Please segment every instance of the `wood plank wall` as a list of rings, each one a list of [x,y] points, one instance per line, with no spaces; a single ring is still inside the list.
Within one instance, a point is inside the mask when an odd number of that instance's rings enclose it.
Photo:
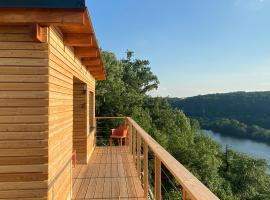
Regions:
[[[76,78],[74,78],[73,89],[73,119],[73,150],[76,150],[77,158],[79,164],[86,164],[87,162],[87,135],[88,137],[87,130],[87,125],[89,121],[87,117],[87,93],[84,92],[84,88],[85,84],[79,80],[76,80]]]
[[[89,103],[87,108],[89,111],[89,123],[88,123],[90,131],[92,131],[89,136],[88,134],[87,143],[87,160],[89,160],[92,154],[94,149],[93,147],[95,146],[96,142],[96,132],[95,127],[96,129],[95,112],[95,94],[94,92],[90,92],[89,94],[88,92],[88,99]]]
[[[48,43],[37,43],[33,41],[30,35],[30,29],[27,27],[6,27],[0,26],[0,199],[7,199],[23,198],[36,199],[46,199],[48,183],[48,101]]]
[[[90,92],[89,97],[89,103],[90,101],[89,106],[89,114],[90,126],[95,127],[96,127],[95,116],[94,118],[95,114],[95,97],[93,92]]]
[[[85,139],[81,145],[87,146],[87,150],[90,149],[84,155],[84,159],[81,153],[79,159],[87,161],[88,155],[92,150],[94,146],[93,137],[88,137],[89,123],[89,99],[88,95],[90,91],[95,92],[95,81],[94,79],[84,66],[82,66],[79,60],[74,57],[73,50],[63,45],[61,32],[55,28],[51,27],[49,29],[49,182],[55,182],[54,187],[51,188],[49,195],[50,199],[66,199],[70,197],[71,185],[71,165],[70,160],[72,152],[73,138],[73,134],[77,134],[77,127],[79,132]],[[73,124],[73,114],[77,115],[77,110],[73,109],[82,109],[80,103],[73,106],[73,95],[79,94],[82,91],[77,91],[73,84],[76,80],[80,80],[80,82],[87,85],[87,91],[84,95],[87,103],[85,109],[86,110],[85,119],[81,118],[75,119],[79,124],[83,124],[84,128],[82,129],[75,124]],[[81,152],[78,148],[79,154]],[[74,144],[74,148],[77,148]]]
[[[18,26],[14,27],[5,27],[1,26],[0,29],[0,198],[9,199],[20,198],[39,199],[70,199],[71,195],[72,176],[71,159],[73,144],[73,95],[77,93],[73,89],[73,83],[76,78],[87,85],[87,91],[85,95],[86,101],[86,113],[84,121],[85,127],[84,132],[86,144],[84,160],[87,161],[94,147],[94,134],[88,136],[89,124],[89,108],[94,105],[89,106],[89,91],[95,92],[95,80],[80,62],[74,57],[73,50],[63,45],[61,32],[55,28],[51,27],[47,29],[48,39],[48,43],[40,43],[34,42],[31,36],[30,28]]]

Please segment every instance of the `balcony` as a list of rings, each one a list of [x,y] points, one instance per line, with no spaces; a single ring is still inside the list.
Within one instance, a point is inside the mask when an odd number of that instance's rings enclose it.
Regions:
[[[176,187],[180,192],[183,200],[219,200],[216,196],[180,163],[161,146],[148,134],[132,119],[128,117],[99,117],[96,124],[102,124],[97,126],[97,146],[92,154],[90,161],[87,165],[78,165],[73,171],[73,199],[154,199],[158,200],[163,198],[166,188],[163,187],[162,182],[165,178],[173,177],[172,182],[177,182]],[[127,140],[123,146],[108,146],[108,134],[110,134],[110,129],[121,123],[127,124],[129,128]],[[165,171],[169,175],[164,176]]]
[[[127,199],[129,198],[144,199],[144,192],[134,164],[133,165],[133,160],[128,148],[129,147],[124,146],[120,147],[112,146],[114,147],[96,147],[88,165],[78,165],[75,169],[73,173],[73,199],[115,199],[122,198]]]

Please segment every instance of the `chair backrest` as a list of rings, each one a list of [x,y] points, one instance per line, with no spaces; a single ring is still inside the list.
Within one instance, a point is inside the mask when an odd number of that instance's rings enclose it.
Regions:
[[[118,134],[121,136],[126,137],[128,133],[128,125],[120,125],[118,128]]]
[[[119,135],[119,130],[117,129],[112,129],[112,135],[117,136]]]

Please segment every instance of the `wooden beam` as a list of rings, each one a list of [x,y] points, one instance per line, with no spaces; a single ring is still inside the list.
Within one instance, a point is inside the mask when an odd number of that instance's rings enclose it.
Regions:
[[[92,57],[88,58],[83,58],[82,61],[96,61],[102,59],[99,57]]]
[[[46,31],[46,27],[41,27],[40,25],[36,24],[35,24],[31,26],[31,31],[32,37],[34,41],[43,43],[47,41]]]
[[[97,81],[101,81],[106,80],[106,77],[104,76],[100,77],[94,77]]]
[[[95,77],[104,77],[104,75],[102,74],[91,74]]]
[[[103,72],[101,71],[98,71],[94,72],[90,72],[92,75],[97,76],[102,76],[103,74]]]
[[[94,57],[94,58],[98,57],[98,49],[93,47],[77,47],[74,52],[76,56],[77,57],[81,58],[90,57]]]
[[[98,70],[102,71],[103,69],[102,65],[88,65],[86,66],[88,70],[92,71],[93,69],[93,71]]]
[[[81,33],[83,34],[77,33],[66,33],[65,35],[64,33],[63,41],[65,45],[70,46],[89,46],[87,47],[93,46],[94,42],[94,35],[92,34],[87,34]]]
[[[65,25],[61,26],[61,30],[66,33],[84,33],[93,34],[94,32],[93,26],[92,26],[91,22],[90,17],[87,11],[84,14],[84,20],[85,18],[84,25],[85,26],[78,26],[80,25],[73,26]]]
[[[97,80],[106,80],[106,76],[104,75],[93,75],[93,77]]]
[[[82,62],[83,65],[88,66],[101,65],[101,60],[99,59],[87,60],[89,59],[84,60],[86,59],[83,59]]]
[[[50,25],[59,26],[64,25],[68,25],[70,26],[75,25],[79,25],[83,26],[85,23],[85,14],[86,10],[76,9],[47,9],[41,8],[43,9],[33,8],[0,8],[0,24],[2,25],[13,24],[17,25],[20,24],[31,24]]]

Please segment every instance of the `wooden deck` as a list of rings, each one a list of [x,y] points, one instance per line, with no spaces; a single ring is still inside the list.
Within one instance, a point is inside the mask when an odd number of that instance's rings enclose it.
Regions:
[[[96,147],[90,160],[88,165],[78,165],[73,171],[73,194],[72,199],[82,200],[85,199],[143,199],[144,193],[131,154],[129,152],[127,147],[123,146],[124,147]]]

